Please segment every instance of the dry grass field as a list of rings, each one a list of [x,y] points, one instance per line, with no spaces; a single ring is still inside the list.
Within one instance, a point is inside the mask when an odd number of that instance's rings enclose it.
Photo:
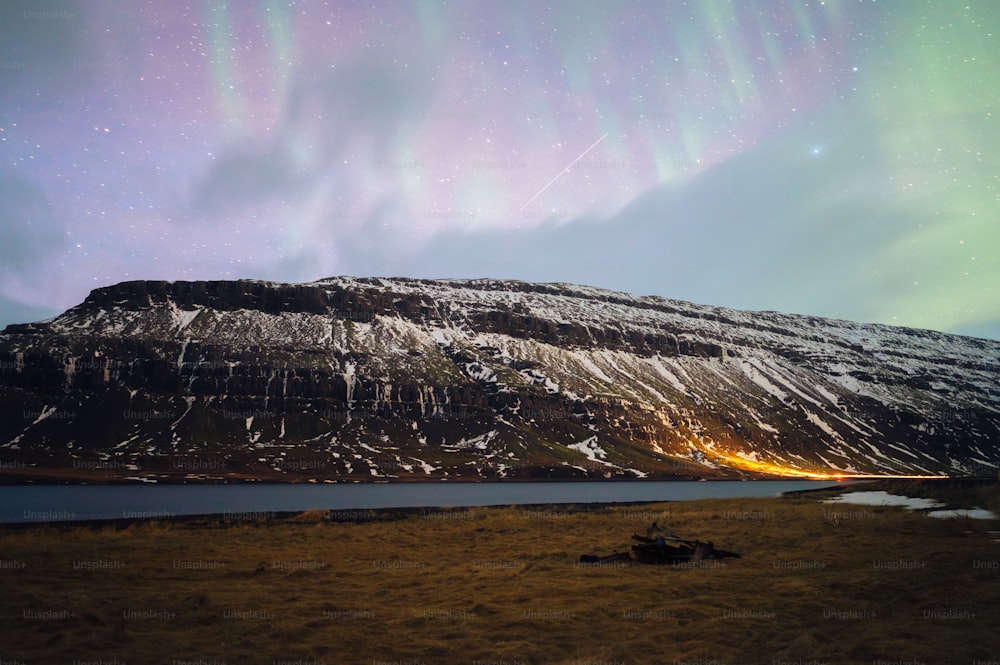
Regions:
[[[1000,521],[934,519],[898,508],[823,504],[816,493],[785,498],[603,506],[550,506],[339,513],[316,512],[266,521],[181,520],[123,525],[0,527],[0,661],[7,663],[229,663],[357,663],[564,664],[920,663],[948,665],[1000,662]],[[708,540],[743,557],[684,566],[580,565],[578,555],[628,549],[631,537],[655,520],[684,537]],[[951,500],[996,507],[1000,496],[996,486],[950,493]]]

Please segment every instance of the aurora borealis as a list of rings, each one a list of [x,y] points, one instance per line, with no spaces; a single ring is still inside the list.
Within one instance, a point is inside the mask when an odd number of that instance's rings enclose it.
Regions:
[[[263,279],[305,281],[338,274],[431,277],[490,277],[579,283],[712,304],[872,321],[1000,338],[1000,5],[990,0],[743,0],[404,2],[148,1],[98,2],[4,2],[0,12],[0,324],[48,317],[80,301],[91,288],[129,279]]]

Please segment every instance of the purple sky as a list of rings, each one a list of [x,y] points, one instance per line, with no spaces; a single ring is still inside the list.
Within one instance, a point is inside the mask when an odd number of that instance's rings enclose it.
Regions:
[[[1000,338],[1000,127],[995,113],[1000,95],[1000,5],[990,0],[893,2],[790,0],[483,2],[50,2],[7,0],[0,13],[0,324],[43,318],[76,304],[93,288],[124,280],[258,278],[302,282],[338,274],[437,277],[489,277],[573,282],[713,304],[907,325]]]

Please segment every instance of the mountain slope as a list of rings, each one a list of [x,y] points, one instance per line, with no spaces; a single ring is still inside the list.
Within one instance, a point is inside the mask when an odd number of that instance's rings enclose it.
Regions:
[[[934,332],[764,312],[746,312],[579,286],[488,280],[438,280],[334,278],[307,284],[256,282],[129,282],[95,290],[80,304],[50,322],[10,326],[0,336],[0,470],[16,477],[47,466],[78,472],[153,478],[349,478],[726,477],[767,474],[871,473],[876,474],[994,473],[1000,459],[1000,343]]]

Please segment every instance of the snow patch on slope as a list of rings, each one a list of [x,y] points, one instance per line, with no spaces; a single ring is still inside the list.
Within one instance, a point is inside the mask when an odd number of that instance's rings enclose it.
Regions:
[[[566,447],[583,454],[591,461],[600,464],[611,467],[617,466],[606,461],[607,456],[607,452],[597,444],[598,436],[593,436],[582,441],[576,444],[570,444]]]

